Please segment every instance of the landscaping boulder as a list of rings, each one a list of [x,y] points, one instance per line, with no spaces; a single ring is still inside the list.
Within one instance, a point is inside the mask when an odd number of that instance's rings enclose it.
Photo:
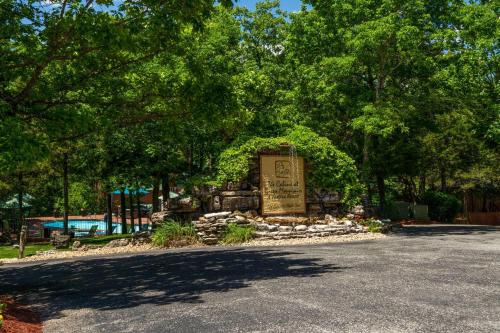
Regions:
[[[216,219],[222,218],[226,218],[230,216],[231,214],[231,212],[229,211],[225,211],[223,212],[219,212],[206,214],[205,213],[204,218],[209,219],[215,218]]]
[[[296,231],[305,231],[309,228],[305,225],[298,225],[293,229]]]
[[[72,250],[77,250],[82,246],[81,242],[77,240],[77,241],[74,242],[72,246]]]
[[[120,247],[127,246],[130,242],[130,240],[125,238],[121,239],[119,239],[113,240],[104,246],[109,248]]]
[[[283,216],[274,216],[272,217],[268,217],[265,219],[267,223],[296,223],[301,224],[309,222],[307,217],[303,217]]]
[[[364,207],[362,205],[358,205],[354,207],[353,208],[351,211],[352,214],[355,215],[360,216],[360,217],[364,216],[365,212]]]
[[[67,248],[69,245],[70,240],[70,236],[68,235],[56,235],[58,234],[54,235],[51,241],[51,244],[57,249],[63,248]]]
[[[82,252],[93,250],[100,248],[100,246],[98,245],[84,244],[82,245],[75,250]]]
[[[328,222],[328,223],[336,221],[335,217],[334,217],[331,215],[330,214],[326,214],[324,218],[324,220]]]
[[[171,212],[169,211],[161,211],[159,212],[153,213],[151,216],[151,220],[152,224],[160,224],[168,220],[168,219],[171,215]]]
[[[151,243],[151,239],[152,233],[149,231],[142,231],[138,232],[135,232],[132,236],[131,244],[136,245],[141,245]]]

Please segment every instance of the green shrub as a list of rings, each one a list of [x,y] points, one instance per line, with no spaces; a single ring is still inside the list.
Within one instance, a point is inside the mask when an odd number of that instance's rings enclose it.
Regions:
[[[341,191],[342,195],[342,202],[348,205],[357,204],[361,188],[358,178],[358,173],[353,159],[345,153],[332,144],[330,140],[319,135],[307,127],[296,126],[287,132],[285,136],[268,138],[254,137],[244,141],[238,140],[231,146],[221,153],[218,162],[218,171],[217,184],[221,185],[229,181],[241,181],[248,175],[252,159],[261,151],[278,151],[283,150],[283,143],[287,143],[296,149],[296,153],[304,157],[308,164],[306,180],[309,186]],[[291,153],[287,147],[285,153]]]
[[[368,227],[368,232],[377,233],[378,233],[382,232],[383,224],[383,223],[377,220],[371,219],[365,219],[367,220],[363,220],[357,221],[357,223],[366,227]]]
[[[220,243],[227,244],[232,244],[243,243],[248,241],[252,239],[254,235],[254,228],[247,226],[241,226],[234,224],[229,224],[226,233]]]
[[[429,191],[424,194],[423,198],[423,202],[428,205],[429,217],[433,220],[444,222],[452,222],[460,210],[461,206],[460,202],[457,198],[452,195],[441,192],[435,192]]]
[[[183,225],[182,223],[173,221],[167,221],[157,228],[152,237],[153,244],[166,247],[187,245],[194,244],[198,242],[196,235],[196,231],[192,225]]]
[[[0,329],[2,328],[3,324],[3,313],[6,307],[6,304],[0,303]]]

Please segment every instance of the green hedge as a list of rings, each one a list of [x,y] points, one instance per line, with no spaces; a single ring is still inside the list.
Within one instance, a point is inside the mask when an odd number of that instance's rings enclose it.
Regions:
[[[424,203],[428,205],[429,217],[433,220],[450,223],[452,222],[460,210],[461,208],[461,204],[459,200],[454,196],[443,192],[439,192],[427,191],[422,198]]]
[[[361,189],[354,160],[345,153],[336,148],[328,139],[319,135],[307,127],[297,126],[281,137],[266,138],[254,137],[242,143],[238,142],[223,152],[219,158],[217,184],[221,185],[226,182],[233,181],[240,181],[246,178],[250,170],[250,162],[261,151],[279,151],[283,149],[283,144],[287,144],[296,149],[297,154],[304,157],[309,167],[306,181],[309,186],[341,191],[343,203],[355,204]]]

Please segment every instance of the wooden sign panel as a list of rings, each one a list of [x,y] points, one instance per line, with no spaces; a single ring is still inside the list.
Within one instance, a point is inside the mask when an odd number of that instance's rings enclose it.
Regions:
[[[262,215],[277,214],[306,213],[305,194],[304,167],[304,161],[302,157],[293,156],[267,155],[260,155],[260,185],[262,196]]]

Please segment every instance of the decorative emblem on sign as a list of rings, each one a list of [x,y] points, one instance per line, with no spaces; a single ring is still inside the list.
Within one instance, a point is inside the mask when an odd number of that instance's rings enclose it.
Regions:
[[[291,167],[290,169],[291,163],[288,161],[280,160],[276,160],[278,161],[275,161],[275,171],[276,177],[281,178],[290,178],[291,176]]]

